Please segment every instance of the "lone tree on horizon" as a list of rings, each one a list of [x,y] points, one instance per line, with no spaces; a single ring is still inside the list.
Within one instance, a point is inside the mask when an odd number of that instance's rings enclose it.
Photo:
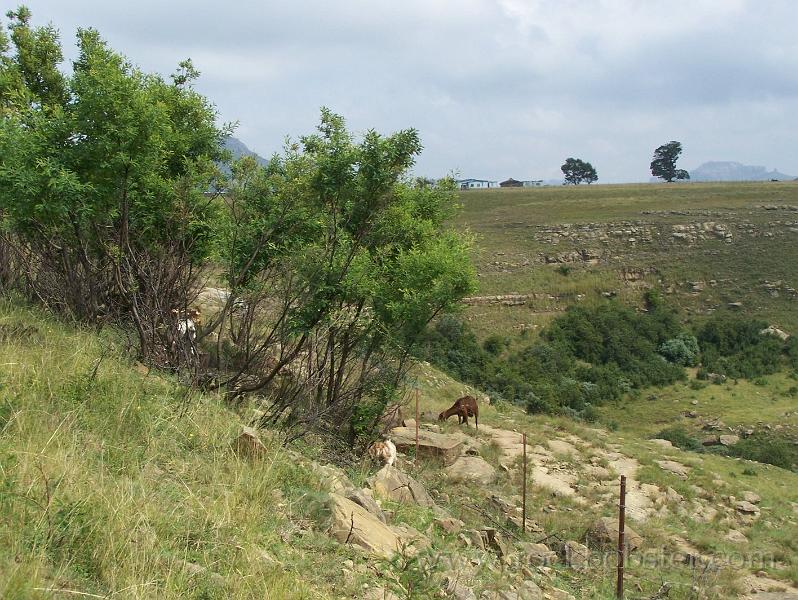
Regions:
[[[690,180],[689,173],[685,170],[676,168],[675,164],[682,151],[682,146],[680,142],[676,141],[670,141],[669,143],[659,146],[655,151],[650,167],[652,175],[663,179],[667,182],[671,182],[675,180]]]
[[[577,185],[583,182],[590,184],[598,180],[596,169],[590,163],[574,158],[567,158],[561,169],[564,175],[565,183]]]

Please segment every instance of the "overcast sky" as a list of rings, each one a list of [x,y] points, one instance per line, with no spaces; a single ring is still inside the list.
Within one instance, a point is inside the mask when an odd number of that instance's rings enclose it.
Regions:
[[[76,27],[95,26],[113,47],[145,70],[171,74],[179,60],[190,56],[203,75],[196,87],[216,104],[223,121],[240,121],[236,136],[264,157],[280,150],[286,136],[297,137],[314,129],[322,105],[342,114],[354,131],[418,128],[425,147],[415,173],[435,177],[455,172],[466,178],[557,179],[563,159],[572,156],[591,161],[603,182],[647,181],[653,148],[670,140],[680,140],[685,148],[679,167],[691,169],[709,160],[734,160],[798,175],[798,0],[322,0],[209,2],[202,0],[28,0],[36,25],[51,21],[60,31],[67,56],[73,57]]]

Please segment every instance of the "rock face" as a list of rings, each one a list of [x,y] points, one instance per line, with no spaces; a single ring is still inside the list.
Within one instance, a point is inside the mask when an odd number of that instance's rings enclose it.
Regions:
[[[476,456],[464,456],[459,458],[450,466],[445,471],[447,477],[450,481],[457,482],[473,482],[485,485],[495,482],[497,476],[495,468],[480,457]]]
[[[719,441],[721,445],[728,446],[733,446],[739,442],[739,436],[730,434],[731,435],[723,435],[719,436]]]
[[[587,545],[603,549],[608,549],[617,548],[618,540],[618,523],[616,519],[609,517],[605,517],[600,519],[594,523],[587,533],[585,537]],[[632,551],[642,546],[643,538],[627,525],[625,527],[625,544],[628,551]]]
[[[394,467],[386,465],[368,481],[375,494],[394,501],[407,504],[415,504],[426,507],[434,507],[434,502],[423,486],[410,476],[403,473]]]
[[[329,534],[341,544],[355,544],[374,554],[389,558],[401,548],[400,537],[388,526],[361,506],[340,495],[334,493],[330,495],[329,507],[332,513]]]
[[[419,433],[419,456],[442,458],[445,464],[451,464],[460,456],[462,448],[462,442],[453,436],[437,433],[422,429]],[[399,451],[405,452],[411,449],[415,450],[415,427],[397,427],[391,430],[391,438]]]

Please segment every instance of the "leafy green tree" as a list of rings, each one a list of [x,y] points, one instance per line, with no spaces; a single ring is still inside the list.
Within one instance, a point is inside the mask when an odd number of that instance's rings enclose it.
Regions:
[[[689,180],[689,173],[685,170],[676,168],[676,162],[682,151],[682,146],[680,142],[676,141],[670,141],[669,143],[659,146],[655,151],[650,167],[652,175],[663,179],[667,182],[671,182],[675,180]]]
[[[235,164],[227,201],[230,210],[220,241],[219,255],[226,258],[227,282],[251,310],[239,315],[229,305],[233,331],[220,331],[220,336],[237,340],[240,367],[219,382],[237,395],[252,392],[274,394],[267,420],[294,424],[296,432],[327,423],[352,439],[370,430],[386,403],[394,399],[409,364],[409,351],[433,318],[454,308],[461,298],[474,290],[475,275],[468,256],[469,240],[448,226],[458,199],[453,180],[432,185],[408,179],[407,173],[422,148],[416,130],[409,129],[386,136],[370,131],[359,141],[347,129],[343,118],[325,109],[317,132],[289,146],[262,168],[249,159]],[[280,373],[294,370],[302,363],[302,374],[291,381]]]
[[[598,180],[596,169],[591,164],[580,159],[572,158],[567,158],[565,162],[561,167],[564,177],[566,183],[577,185],[583,182],[590,184]]]
[[[208,254],[217,207],[204,196],[218,172],[213,161],[221,158],[220,143],[226,132],[215,125],[216,112],[207,100],[192,89],[191,83],[197,74],[189,62],[184,62],[171,82],[139,70],[105,44],[94,29],[78,30],[78,54],[70,76],[62,76],[59,66],[62,56],[57,33],[51,26],[32,28],[27,8],[10,13],[10,43],[0,39],[5,49],[0,72],[3,114],[0,123],[0,214],[23,258],[26,291],[50,307],[88,321],[120,320],[135,325],[142,355],[170,345],[161,338],[172,307],[184,306],[194,264]]]

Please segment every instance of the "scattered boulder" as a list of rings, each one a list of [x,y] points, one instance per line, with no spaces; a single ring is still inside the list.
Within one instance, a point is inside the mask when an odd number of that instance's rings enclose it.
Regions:
[[[460,578],[458,574],[448,574],[444,580],[444,590],[447,596],[454,598],[457,600],[477,600],[476,596],[472,590],[461,583]]]
[[[382,497],[398,502],[408,504],[415,504],[425,507],[434,507],[434,502],[426,490],[419,482],[390,465],[386,465],[369,480],[369,484],[374,493]]]
[[[362,596],[364,600],[400,600],[398,596],[393,593],[385,588],[381,587],[376,587],[364,591]]]
[[[329,492],[344,495],[350,490],[356,489],[355,488],[348,476],[340,469],[331,465],[320,465],[316,463],[311,463],[311,469],[319,478],[323,487]]]
[[[524,580],[518,587],[518,596],[524,600],[542,600],[543,596],[543,593],[539,586],[532,580]]]
[[[743,533],[735,529],[731,529],[724,537],[724,539],[733,543],[740,544],[744,544],[748,543],[748,540]]]
[[[590,550],[586,546],[575,541],[566,541],[562,547],[561,556],[565,564],[571,568],[579,572],[586,570],[589,565],[590,557]]]
[[[446,532],[450,534],[455,534],[460,532],[464,525],[463,521],[450,516],[443,517],[436,517],[433,522]]]
[[[604,517],[596,521],[590,528],[586,534],[585,538],[587,547],[595,547],[601,549],[608,549],[617,548],[618,541],[619,529],[617,520],[611,517]],[[625,529],[625,546],[629,552],[641,547],[643,541],[642,537],[626,524]]]
[[[524,598],[514,591],[505,590],[503,591],[483,591],[480,597],[480,600],[524,600]]]
[[[401,548],[400,537],[388,526],[361,506],[336,493],[331,493],[328,505],[331,511],[331,523],[328,533],[340,543],[357,545],[374,554],[389,558]]]
[[[674,447],[672,443],[668,440],[657,438],[649,440],[650,442],[664,449],[673,449]]]
[[[494,551],[499,558],[508,556],[509,552],[509,546],[506,540],[493,528],[487,528],[482,530],[481,534],[484,538],[485,548]]]
[[[735,509],[742,514],[747,515],[757,516],[761,513],[759,507],[752,503],[743,499],[742,501],[738,501],[735,505]]]
[[[423,428],[419,433],[419,456],[426,457],[440,458],[447,464],[451,464],[461,455],[462,442],[455,436],[433,432]],[[415,428],[398,427],[391,430],[391,438],[399,451],[406,452],[412,449],[414,452],[416,443]]]
[[[483,485],[488,485],[496,481],[497,475],[495,468],[480,457],[476,456],[462,456],[445,470],[446,475],[449,480],[455,482],[474,482]]]
[[[760,496],[754,492],[748,491],[744,491],[742,494],[742,499],[753,504],[759,504],[761,500]]]
[[[740,439],[738,435],[728,434],[730,435],[723,435],[719,436],[719,441],[721,445],[726,446],[732,446],[738,443]]]
[[[770,335],[776,337],[783,341],[787,341],[791,335],[778,328],[771,324],[770,326],[760,331],[760,335]]]
[[[261,439],[257,430],[251,427],[244,426],[241,431],[234,444],[235,449],[238,454],[247,458],[256,459],[265,455],[267,448]]]
[[[525,562],[528,564],[536,566],[549,566],[555,564],[558,559],[557,554],[548,548],[545,544],[539,543],[525,543],[517,545]]]

